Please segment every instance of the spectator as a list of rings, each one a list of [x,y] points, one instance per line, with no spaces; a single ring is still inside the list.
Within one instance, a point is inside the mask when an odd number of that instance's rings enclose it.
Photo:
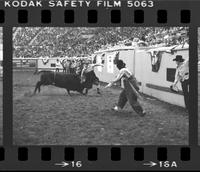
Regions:
[[[59,72],[60,60],[58,58],[56,61],[56,72]]]
[[[173,85],[169,87],[173,90],[175,90],[177,83],[180,82],[181,84],[184,97],[184,100],[187,111],[189,108],[189,60],[185,61],[182,57],[181,55],[177,55],[175,59],[172,60],[175,61],[176,61],[177,66],[175,75],[175,79]]]
[[[79,55],[84,54],[92,54],[100,49],[106,49],[115,45],[124,46],[124,45],[131,46],[130,39],[134,42],[135,38],[141,38],[141,41],[145,42],[145,44],[141,43],[141,45],[148,46],[159,46],[163,45],[168,46],[184,44],[188,38],[188,28],[182,27],[167,27],[163,28],[157,27],[134,27],[112,28],[113,27],[105,28],[100,28],[64,28],[44,27],[46,28],[38,27],[21,27],[17,28],[14,28],[14,32],[13,37],[14,52],[13,52],[16,57],[22,56],[27,57],[37,57],[46,55],[49,56],[56,57],[60,56],[64,54],[70,57]],[[83,37],[82,35],[87,35],[88,32],[88,38]],[[131,43],[135,45],[136,47],[136,43]]]

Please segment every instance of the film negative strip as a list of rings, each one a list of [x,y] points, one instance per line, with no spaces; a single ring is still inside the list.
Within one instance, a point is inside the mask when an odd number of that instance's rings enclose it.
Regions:
[[[200,1],[140,0],[13,0],[0,0],[0,125],[0,170],[96,170],[100,171],[109,170],[199,170],[200,166],[199,160],[200,150],[199,146],[200,130],[198,103],[199,87],[199,56],[200,24],[198,20]]]

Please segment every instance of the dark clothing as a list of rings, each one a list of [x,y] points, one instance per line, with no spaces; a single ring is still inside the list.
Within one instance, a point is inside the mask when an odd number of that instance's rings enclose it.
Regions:
[[[70,70],[69,68],[70,74],[76,74],[75,68],[72,68],[70,65]]]
[[[91,89],[93,85],[93,84],[98,85],[99,83],[99,78],[96,76],[94,71],[91,71],[84,74],[84,75],[86,79],[85,78],[85,82],[83,82],[84,87],[88,89]]]
[[[138,96],[136,93],[136,91],[139,91],[139,87],[136,79],[134,78],[136,77],[131,76],[130,78],[126,79],[123,80],[124,84],[124,88],[122,92],[121,92],[119,97],[118,104],[117,106],[121,108],[122,110],[123,108],[127,102],[128,101],[133,109],[135,111],[139,114],[142,114],[143,113],[143,109],[140,104],[137,100]]]
[[[66,73],[66,69],[67,68],[63,67],[63,73]]]
[[[137,97],[132,94],[124,89],[120,94],[119,100],[118,103],[118,108],[119,106],[122,110],[123,108],[127,102],[128,100],[133,109],[135,111],[139,114],[140,114],[144,111],[143,110],[141,106],[137,100]]]
[[[189,109],[189,79],[187,80],[183,80],[185,81],[181,82],[182,90],[183,90],[184,100],[186,108],[187,109]]]

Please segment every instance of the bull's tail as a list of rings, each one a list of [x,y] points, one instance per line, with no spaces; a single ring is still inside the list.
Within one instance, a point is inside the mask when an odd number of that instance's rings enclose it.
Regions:
[[[34,74],[33,72],[34,75],[38,74],[38,70],[35,70]]]

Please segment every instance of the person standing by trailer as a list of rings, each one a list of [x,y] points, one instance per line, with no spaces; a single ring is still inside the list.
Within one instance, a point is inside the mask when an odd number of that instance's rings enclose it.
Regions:
[[[70,74],[75,74],[76,72],[76,60],[74,59],[72,59],[70,63]]]
[[[185,106],[188,111],[189,107],[189,60],[184,60],[181,55],[177,55],[175,59],[173,59],[174,62],[175,60],[177,65],[176,69],[175,78],[174,82],[170,87],[172,91],[176,90],[178,82],[182,83],[181,84],[182,89],[184,97]]]
[[[133,74],[126,68],[126,64],[121,60],[118,60],[116,64],[118,69],[119,69],[119,73],[115,80],[111,82],[107,85],[104,87],[106,88],[110,87],[115,83],[121,80],[122,79],[124,87],[121,93],[120,94],[119,99],[117,105],[113,108],[111,108],[115,111],[118,111],[124,107],[128,100],[134,111],[138,113],[139,115],[143,116],[147,113],[145,111],[140,104],[137,99],[140,98],[141,98],[141,96],[138,91],[139,91],[139,86],[137,81]]]
[[[71,63],[69,59],[68,58],[65,62],[64,66],[67,74],[70,74],[70,67]]]
[[[64,60],[60,60],[62,61],[60,62],[63,68],[63,73],[66,73],[66,59],[62,59]]]
[[[58,58],[56,61],[56,72],[60,72],[59,71],[60,62]]]

